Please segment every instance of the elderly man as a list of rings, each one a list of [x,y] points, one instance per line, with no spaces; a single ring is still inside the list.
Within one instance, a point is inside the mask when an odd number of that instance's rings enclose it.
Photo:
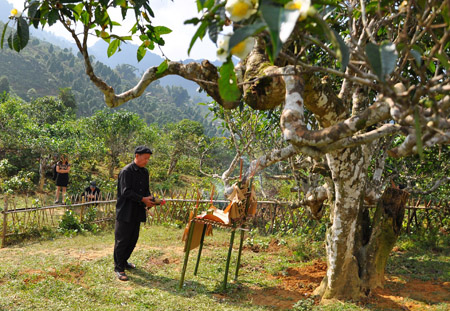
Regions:
[[[133,269],[137,267],[128,261],[135,247],[139,237],[140,223],[146,221],[146,209],[150,208],[155,205],[149,189],[149,171],[145,168],[153,152],[147,146],[138,146],[135,150],[135,157],[133,162],[125,166],[120,172],[118,178],[116,212],[114,258],[114,262],[115,266],[114,270],[119,280],[123,281],[127,281],[128,277],[125,272],[125,269]]]

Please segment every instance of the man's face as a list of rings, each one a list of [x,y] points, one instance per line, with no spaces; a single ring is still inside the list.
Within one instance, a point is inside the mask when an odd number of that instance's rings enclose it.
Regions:
[[[135,159],[134,161],[137,166],[141,167],[145,167],[147,164],[150,158],[151,154],[137,154],[135,155]]]

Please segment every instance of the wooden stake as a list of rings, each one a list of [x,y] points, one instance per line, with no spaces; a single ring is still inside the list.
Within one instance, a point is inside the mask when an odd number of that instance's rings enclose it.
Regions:
[[[234,281],[237,281],[238,277],[238,275],[240,267],[241,256],[243,244],[244,238],[244,230],[241,230],[240,235],[240,242],[238,254],[236,267]]]
[[[1,248],[4,248],[6,244],[6,240],[7,222],[7,218],[8,204],[8,200],[6,195],[5,194],[4,201],[3,219],[3,224],[2,241]]]
[[[206,230],[208,225],[207,224],[203,224],[203,228],[200,242],[199,249],[198,253],[197,260],[194,272],[194,275],[197,275],[198,268],[201,256],[204,240]]]
[[[224,280],[223,285],[223,290],[225,291],[227,287],[227,282],[229,267],[230,262],[231,258],[231,254],[233,246],[235,234],[235,230],[234,227],[231,233],[230,242],[227,258],[225,270]]]

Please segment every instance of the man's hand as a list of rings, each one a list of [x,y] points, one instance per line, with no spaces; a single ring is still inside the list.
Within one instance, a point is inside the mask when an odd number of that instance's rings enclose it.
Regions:
[[[146,206],[147,208],[151,208],[151,207],[155,206],[155,204],[153,200],[153,197],[151,196],[147,196],[149,197],[144,197],[143,196],[142,201]]]

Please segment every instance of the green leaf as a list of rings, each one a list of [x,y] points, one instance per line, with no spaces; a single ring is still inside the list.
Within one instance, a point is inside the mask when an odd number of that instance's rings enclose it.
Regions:
[[[186,24],[190,24],[197,25],[200,21],[201,20],[197,18],[194,18],[184,21],[185,26]]]
[[[448,4],[445,6],[444,6],[441,12],[441,16],[442,16],[446,24],[449,25],[450,23],[450,19],[449,8]]]
[[[279,35],[282,21],[283,19],[283,14],[284,8],[268,4],[262,3],[260,10],[262,14],[264,20],[269,29],[269,32],[272,44],[272,50],[269,56],[272,61],[276,58],[278,54],[281,49],[281,43]]]
[[[9,19],[4,26],[2,33],[0,45],[0,48],[3,49],[4,39],[6,33],[7,27],[9,23]]]
[[[206,32],[207,26],[208,28],[208,23],[205,21],[203,21],[201,25],[199,27],[191,40],[188,50],[188,56],[194,44],[197,39],[198,38],[202,39],[204,36]]]
[[[137,58],[138,62],[142,60],[142,59],[145,55],[147,50],[146,49],[144,45],[143,45],[139,46],[139,47],[137,51]]]
[[[173,31],[169,28],[164,26],[155,26],[154,28],[154,32],[159,35],[162,35],[171,33]]]
[[[34,26],[34,22],[36,19],[36,14],[38,11],[39,6],[39,2],[37,1],[35,1],[31,3],[29,8],[27,14],[31,22]],[[36,25],[35,27],[37,28]]]
[[[19,36],[20,39],[21,49],[25,48],[29,40],[29,27],[27,21],[22,17],[21,16],[18,20],[17,28],[17,32]]]
[[[208,33],[210,40],[217,44],[217,42],[218,36],[222,28],[217,25],[219,24],[215,23],[211,23],[208,27]]]
[[[54,9],[56,10],[51,10],[48,15],[47,21],[49,26],[51,26],[57,22],[59,14],[58,16],[58,10]]]
[[[232,102],[236,101],[241,97],[241,93],[237,85],[237,80],[236,75],[234,71],[234,65],[230,58],[219,68],[220,77],[218,81],[219,88],[219,92],[221,96],[224,100],[228,102]]]
[[[436,57],[440,62],[442,66],[443,66],[448,70],[450,69],[450,65],[448,57],[444,54],[440,53],[436,53]]]
[[[161,76],[168,68],[168,62],[166,58],[162,63],[158,66],[156,74],[157,77]]]
[[[388,42],[380,45],[380,46],[369,42],[366,46],[366,54],[368,58],[370,64],[375,74],[379,77],[381,81],[385,82],[385,77],[391,73],[395,68],[397,60],[397,52],[395,48],[395,44]]]
[[[327,24],[317,13],[313,18],[322,29],[325,35],[331,42],[336,52],[336,56],[341,63],[341,68],[344,72],[349,62],[349,50],[345,43],[338,33]]]
[[[16,35],[14,34],[16,33],[10,33],[10,34],[7,40],[9,48],[12,49],[13,49],[18,52],[21,50],[17,49],[17,45],[14,44]]]
[[[95,22],[99,25],[104,25],[109,23],[110,21],[109,15],[108,15],[107,11],[102,9],[101,7],[97,7],[95,10]]]
[[[126,6],[126,1],[124,0],[114,0],[115,5],[123,7]]]
[[[198,0],[197,3],[197,8],[199,12],[203,9],[205,9],[205,8],[209,10],[214,5],[215,1],[213,0]]]
[[[149,15],[154,18],[155,16],[153,11],[149,5],[148,5],[147,1],[144,1],[144,5],[143,3],[145,9],[146,9]]]
[[[84,7],[84,4],[83,3],[79,3],[79,4],[73,7],[72,10],[76,15],[78,19],[79,17],[83,11]]]
[[[40,21],[41,16],[41,12],[39,9],[35,14],[31,22],[36,29],[38,29]]]
[[[109,44],[109,45],[107,49],[107,56],[110,57],[115,53],[120,45],[120,40],[116,39]]]
[[[88,25],[89,23],[89,13],[88,15],[87,11],[83,11],[81,14],[80,18],[81,22],[85,25]]]
[[[17,27],[15,32],[11,33],[9,37],[8,38],[8,44],[11,49],[13,49],[18,52],[24,48],[27,44],[29,40],[29,27],[26,21],[23,17],[19,17],[17,21]],[[3,35],[2,37],[2,43],[3,41]]]
[[[434,74],[436,71],[436,66],[434,62],[432,60],[431,62],[430,60],[429,65],[428,67],[432,74]]]
[[[418,50],[412,49],[411,48],[410,52],[415,59],[417,66],[420,66],[422,62],[421,56],[420,52],[416,51]]]
[[[236,29],[232,36],[230,37],[229,46],[229,50],[230,50],[235,46],[244,40],[248,37],[255,35],[259,33],[265,29],[266,25],[265,23],[261,22],[249,25]]]
[[[346,45],[344,41],[340,35],[333,29],[336,38],[338,43],[338,47],[336,47],[337,51],[337,56],[341,63],[341,70],[344,71],[348,65],[350,56],[349,48]]]

